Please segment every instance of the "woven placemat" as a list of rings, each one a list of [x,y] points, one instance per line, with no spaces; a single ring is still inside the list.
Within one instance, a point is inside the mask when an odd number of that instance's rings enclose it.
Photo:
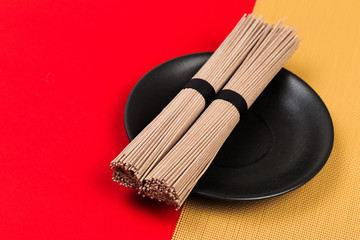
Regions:
[[[360,1],[354,0],[339,1],[331,0],[258,0],[253,11],[263,15],[266,21],[274,22],[286,16],[286,24],[294,26],[299,30],[299,35],[302,39],[300,47],[286,67],[310,84],[320,96],[327,106],[333,119],[335,135],[334,147],[330,158],[323,169],[308,183],[296,190],[284,195],[270,199],[250,202],[227,202],[208,200],[202,198],[192,197],[187,201],[183,209],[172,239],[360,239],[360,31],[358,15],[360,8]]]

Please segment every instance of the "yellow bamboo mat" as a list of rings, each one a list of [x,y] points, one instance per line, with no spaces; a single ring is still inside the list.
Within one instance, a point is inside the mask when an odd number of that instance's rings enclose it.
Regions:
[[[260,201],[231,203],[192,197],[187,201],[183,209],[174,234],[173,239],[360,239],[360,17],[360,1],[354,0],[258,0],[255,6],[254,12],[263,15],[266,21],[275,22],[281,18],[286,17],[286,23],[296,27],[302,40],[300,47],[286,67],[302,78],[316,90],[327,106],[333,119],[335,134],[334,147],[330,158],[325,166],[318,175],[305,185],[294,191],[278,197]]]

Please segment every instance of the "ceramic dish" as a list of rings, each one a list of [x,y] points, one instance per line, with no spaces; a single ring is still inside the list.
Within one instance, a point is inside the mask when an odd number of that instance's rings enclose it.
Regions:
[[[246,114],[242,115],[240,122],[225,143],[209,168],[194,188],[193,193],[208,197],[231,200],[250,200],[261,199],[279,195],[293,190],[307,182],[319,172],[326,162],[330,154],[333,144],[333,127],[330,115],[324,103],[312,88],[298,77],[287,70],[283,68],[256,101]],[[125,111],[125,125],[128,137],[132,140],[171,100],[191,78],[213,53],[197,53],[176,58],[160,65],[149,72],[136,84],[128,98]]]

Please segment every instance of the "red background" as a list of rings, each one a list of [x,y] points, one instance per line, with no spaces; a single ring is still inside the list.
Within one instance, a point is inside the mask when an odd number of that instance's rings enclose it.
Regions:
[[[173,208],[139,197],[134,191],[120,187],[111,181],[110,161],[128,144],[123,121],[123,113],[127,97],[137,80],[149,70],[162,62],[181,55],[204,51],[214,51],[244,13],[252,11],[254,0],[214,1],[110,1],[12,1],[0,2],[0,159],[0,235],[2,239],[104,239],[109,237],[119,239],[171,239],[179,214]]]

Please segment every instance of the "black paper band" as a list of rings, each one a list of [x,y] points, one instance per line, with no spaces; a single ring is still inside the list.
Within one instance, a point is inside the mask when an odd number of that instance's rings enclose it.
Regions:
[[[206,81],[202,79],[194,78],[195,79],[191,79],[185,86],[184,89],[187,88],[191,88],[197,90],[204,98],[207,106],[214,98],[215,96],[215,91],[212,85]]]
[[[231,90],[225,89],[226,90],[222,90],[217,94],[216,99],[221,99],[229,102],[235,106],[241,115],[242,114],[246,111],[247,111],[247,104],[245,100],[241,95],[236,92]]]

